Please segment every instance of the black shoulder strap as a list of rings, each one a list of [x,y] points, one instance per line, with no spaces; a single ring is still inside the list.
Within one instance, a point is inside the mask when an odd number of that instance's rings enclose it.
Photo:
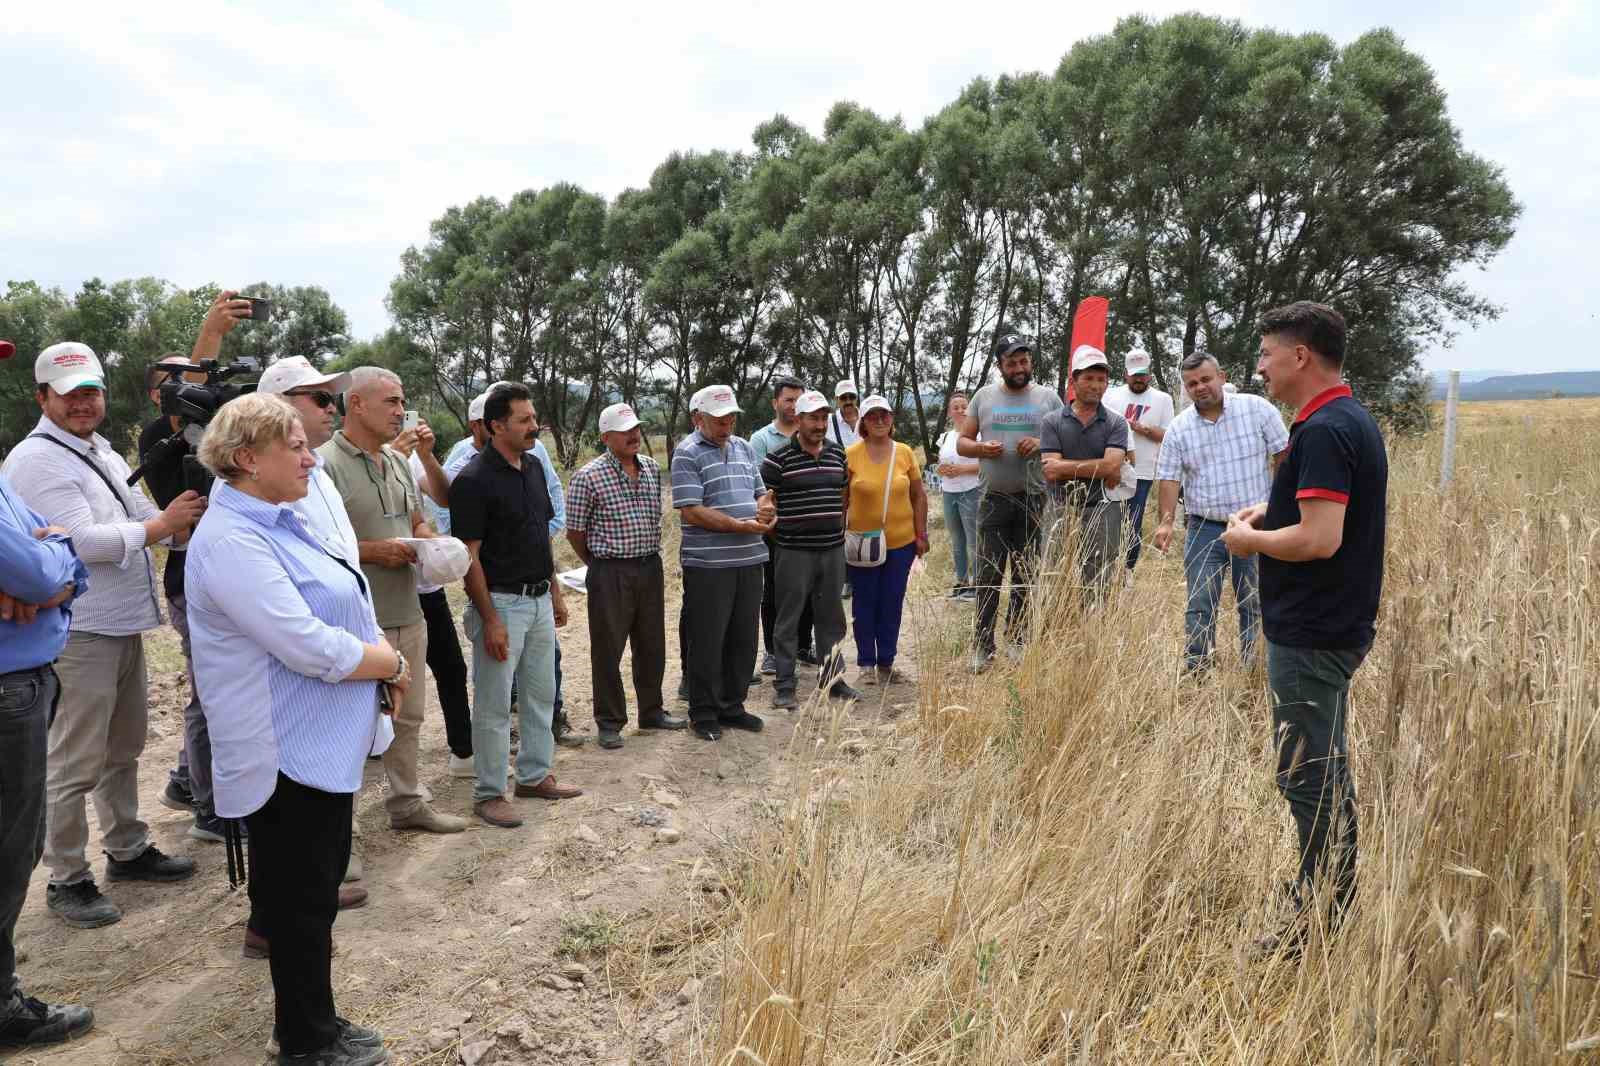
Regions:
[[[35,432],[28,437],[45,440],[62,448],[78,458],[94,472],[106,486],[118,503],[128,518],[134,518],[127,503],[106,473],[83,453],[79,452],[64,442],[46,434]]]

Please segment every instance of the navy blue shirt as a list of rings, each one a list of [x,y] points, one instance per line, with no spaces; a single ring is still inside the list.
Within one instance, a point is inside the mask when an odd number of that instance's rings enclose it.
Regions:
[[[1263,528],[1269,530],[1293,526],[1301,520],[1299,500],[1321,498],[1345,504],[1342,545],[1330,558],[1296,563],[1260,556],[1260,587],[1264,634],[1273,644],[1320,649],[1361,649],[1372,643],[1381,594],[1385,547],[1387,456],[1377,423],[1343,384],[1319,394],[1303,408],[1292,427],[1289,446],[1272,481]]]

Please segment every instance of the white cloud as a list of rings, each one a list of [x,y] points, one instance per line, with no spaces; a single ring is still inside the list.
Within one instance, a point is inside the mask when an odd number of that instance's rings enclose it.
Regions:
[[[272,4],[210,3],[23,5],[0,38],[0,92],[34,106],[7,117],[13,135],[0,141],[0,279],[31,277],[72,288],[85,277],[157,274],[184,285],[265,278],[325,284],[366,336],[387,324],[381,300],[404,246],[425,240],[428,222],[453,204],[568,179],[607,195],[644,181],[672,149],[744,149],[755,124],[780,111],[815,129],[835,100],[851,99],[916,125],[974,77],[1021,70],[1052,71],[1075,39],[1109,30],[1122,10],[1100,4],[1048,5],[1007,0],[909,5],[714,0],[691,5],[467,3],[450,7],[360,0],[337,5],[281,0]],[[1587,252],[1600,238],[1589,177],[1600,163],[1599,85],[1586,58],[1600,52],[1593,11],[1570,0],[1524,14],[1487,1],[1402,9],[1370,0],[1371,10],[1228,1],[1211,11],[1287,30],[1324,29],[1341,41],[1388,21],[1435,66],[1469,147],[1501,162],[1529,210],[1513,248],[1476,282],[1493,299],[1570,294],[1593,275]],[[1501,323],[1463,339],[1452,358],[1498,364],[1516,311]],[[1576,333],[1583,312],[1556,309],[1539,316]],[[1165,0],[1138,8],[1154,17],[1192,8],[1192,2]]]

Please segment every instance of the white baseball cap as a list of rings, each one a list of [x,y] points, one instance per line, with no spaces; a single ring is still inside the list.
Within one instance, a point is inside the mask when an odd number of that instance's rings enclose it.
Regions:
[[[469,403],[467,411],[468,421],[482,421],[488,392],[485,391],[472,399]]]
[[[741,412],[732,389],[725,385],[709,385],[698,391],[691,400],[691,411],[698,411],[713,417],[720,417]]]
[[[861,405],[859,417],[863,418],[873,410],[882,410],[893,414],[893,408],[884,396],[875,394],[865,398]]]
[[[851,379],[844,379],[837,383],[834,390],[834,397],[837,398],[847,394],[855,395],[859,396],[859,391],[855,381]]]
[[[1149,374],[1152,359],[1148,352],[1140,348],[1134,348],[1128,352],[1125,362],[1127,375]]]
[[[105,386],[104,370],[94,351],[88,346],[79,342],[63,342],[47,347],[38,355],[35,365],[35,379],[37,384],[48,384],[57,395],[65,395],[80,387],[88,385],[104,390]]]
[[[327,374],[317,370],[305,356],[290,356],[276,361],[263,373],[257,385],[257,392],[273,394],[283,394],[295,389],[314,387],[324,388],[336,394],[346,391],[350,382],[349,373]]]
[[[1074,351],[1072,359],[1072,373],[1075,374],[1087,368],[1098,366],[1109,368],[1108,360],[1101,350],[1091,345],[1083,344]]]
[[[806,414],[821,410],[829,410],[831,406],[828,400],[820,391],[810,390],[803,393],[797,400],[795,409],[797,414]]]
[[[619,403],[604,408],[599,417],[599,429],[601,433],[616,432],[627,432],[640,425],[640,421],[632,407],[626,403]]]

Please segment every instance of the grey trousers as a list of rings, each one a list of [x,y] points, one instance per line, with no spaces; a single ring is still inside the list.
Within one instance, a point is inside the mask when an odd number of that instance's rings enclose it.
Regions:
[[[776,620],[774,646],[776,665],[775,689],[781,693],[794,693],[796,686],[795,672],[801,618],[808,613],[815,632],[815,651],[823,658],[818,680],[818,690],[824,690],[843,673],[844,661],[837,647],[845,636],[846,628],[840,585],[845,577],[844,552],[842,546],[821,551],[778,548],[774,569],[776,593]]]
[[[1062,551],[1076,538],[1075,553],[1072,559],[1078,570],[1079,586],[1086,604],[1097,604],[1108,592],[1112,578],[1119,573],[1123,525],[1123,510],[1121,502],[1102,501],[1081,507],[1073,503],[1053,503],[1046,522],[1050,530],[1050,569],[1063,565]]]
[[[188,781],[196,812],[206,817],[214,816],[212,776],[212,760],[208,728],[195,683],[185,597],[181,594],[168,598],[170,621],[180,637],[189,689],[189,698],[183,713],[185,765],[187,769]]]
[[[148,827],[138,816],[138,760],[145,747],[147,732],[147,675],[142,635],[110,636],[73,631],[54,665],[62,686],[56,718],[49,731],[46,774],[47,828],[44,858],[52,884],[65,885],[93,878],[86,852],[89,836],[85,799],[92,794],[107,854],[121,862],[139,857],[149,845]]]

